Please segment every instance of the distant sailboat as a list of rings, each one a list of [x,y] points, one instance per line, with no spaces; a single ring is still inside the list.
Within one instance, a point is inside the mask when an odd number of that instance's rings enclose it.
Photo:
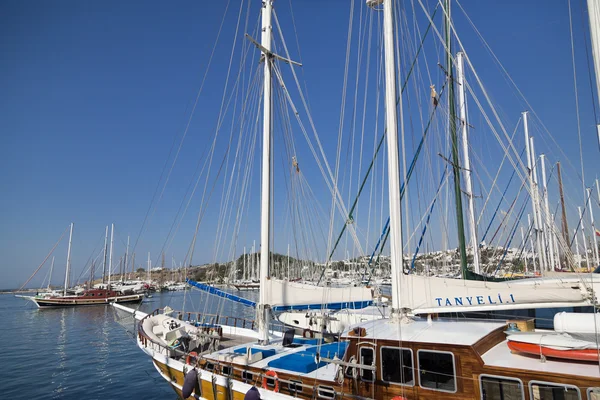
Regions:
[[[83,290],[82,293],[75,295],[68,295],[70,269],[71,265],[71,248],[73,229],[73,223],[71,223],[70,228],[69,242],[65,275],[65,283],[62,295],[55,294],[49,295],[23,296],[18,296],[34,302],[40,309],[64,307],[71,307],[101,305],[107,305],[111,303],[140,303],[143,299],[143,295],[136,294],[130,295],[124,295],[123,293],[111,289],[110,280],[110,273],[112,266],[112,237],[114,232],[111,231],[111,264],[109,268],[109,283],[106,289],[91,289]]]

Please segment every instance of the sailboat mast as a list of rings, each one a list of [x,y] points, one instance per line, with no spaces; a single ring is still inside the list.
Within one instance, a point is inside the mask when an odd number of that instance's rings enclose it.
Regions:
[[[68,246],[67,259],[66,269],[65,280],[63,295],[66,296],[67,292],[67,288],[69,287],[69,276],[70,272],[71,256],[71,252],[72,238],[73,228],[74,224],[72,223],[71,222],[70,227],[69,242]]]
[[[467,257],[465,243],[465,234],[462,203],[462,195],[460,177],[460,165],[456,124],[456,117],[454,93],[454,79],[452,58],[451,37],[451,25],[450,0],[446,0],[445,5],[446,10],[445,19],[445,29],[447,53],[446,68],[448,76],[449,125],[449,132],[451,140],[451,147],[455,196],[455,204],[457,221],[458,245],[460,254],[462,277],[466,280],[467,272]]]
[[[581,227],[581,234],[583,243],[585,259],[586,259],[586,268],[588,272],[590,271],[590,267],[588,251],[587,242],[586,238],[584,225],[581,207],[578,207],[579,218]]]
[[[271,135],[272,131],[271,102],[271,65],[270,54],[263,52],[264,62],[263,99],[263,124],[261,198],[261,245],[260,268],[260,296],[258,310],[258,321],[259,341],[263,344],[268,344],[268,321],[269,311],[268,304],[267,282],[269,275],[270,231],[271,168]],[[261,44],[268,53],[271,49],[272,29],[271,23],[272,11],[272,0],[263,0],[262,15],[262,27]]]
[[[49,277],[47,289],[50,290],[51,284],[51,282],[53,270],[55,258],[53,255],[50,271],[50,275]]]
[[[128,234],[127,243],[126,251],[124,261],[123,276],[127,273],[128,260],[128,256],[130,241],[130,237]],[[122,278],[122,279],[123,280],[125,278]]]
[[[561,165],[559,161],[556,164],[560,199],[562,216],[562,229],[565,241],[568,245],[570,243],[568,226],[566,214],[566,209],[565,205],[563,187],[562,182]]]
[[[540,262],[541,270],[548,270],[548,263],[546,258],[545,247],[544,245],[545,241],[545,231],[542,219],[542,212],[539,197],[537,169],[537,160],[534,143],[534,137],[529,137],[532,167],[532,171],[534,186],[534,205],[536,212],[534,216],[537,220],[535,218],[537,232],[539,256],[540,256]]]
[[[590,216],[591,229],[593,240],[593,245],[594,249],[593,253],[595,262],[594,269],[600,264],[600,262],[598,258],[598,249],[597,238],[594,220],[593,211],[593,204],[591,201],[589,206]],[[591,189],[587,187],[587,198],[590,199],[592,198]]]
[[[108,235],[108,226],[106,226],[105,233],[104,249],[103,254],[103,267],[102,284],[106,283],[106,277],[107,257]]]
[[[398,143],[398,125],[396,103],[396,77],[393,16],[393,0],[384,0],[384,40],[385,62],[385,111],[387,132],[386,136],[388,156],[388,182],[390,217],[391,274],[392,282],[392,305],[391,318],[396,320],[401,316],[401,288],[403,273],[403,260],[401,208],[399,168]],[[398,107],[402,120],[402,98],[400,95],[398,103]]]
[[[550,212],[549,205],[546,174],[545,159],[545,154],[540,154],[540,159],[542,175],[542,196],[544,203],[544,214],[546,238],[546,248],[548,249],[549,259],[549,270],[554,270],[555,266],[555,258],[553,240],[553,236],[552,221]]]
[[[114,224],[111,224],[110,246],[109,261],[108,276],[108,280],[107,289],[110,290],[111,279],[112,269],[113,249],[114,241]]]
[[[528,112],[524,111],[522,114],[525,139],[528,174],[528,178],[530,189],[530,194],[532,206],[533,222],[533,228],[539,260],[540,272],[544,270],[542,259],[542,253],[537,220],[536,191],[534,180],[533,165],[534,159],[532,154],[531,143],[528,130]],[[534,268],[535,270],[535,252],[533,255]],[[529,226],[531,223],[528,218]],[[533,248],[533,241],[532,246]]]
[[[463,157],[463,172],[465,179],[466,189],[468,201],[468,216],[470,240],[473,252],[473,259],[474,271],[479,274],[480,273],[480,265],[478,243],[476,231],[474,200],[472,185],[471,172],[467,131],[467,126],[466,87],[464,65],[464,55],[462,51],[457,54],[457,82],[459,86],[459,109],[461,125],[461,133]]]
[[[596,87],[599,100],[600,98],[600,0],[587,0],[591,41],[592,52],[594,61],[594,66],[596,81]],[[600,149],[600,125],[599,121],[596,121],[597,127],[597,133],[598,145]]]

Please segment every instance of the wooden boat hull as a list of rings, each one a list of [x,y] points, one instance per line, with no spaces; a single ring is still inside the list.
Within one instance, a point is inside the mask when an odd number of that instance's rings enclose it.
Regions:
[[[597,349],[570,349],[564,350],[547,347],[536,344],[514,341],[509,340],[507,344],[511,351],[540,356],[570,360],[579,361],[598,362],[599,358]]]
[[[143,295],[131,295],[127,296],[120,296],[97,299],[74,299],[52,298],[30,298],[40,308],[76,307],[83,306],[94,306],[107,305],[113,302],[118,303],[140,303],[143,299]]]

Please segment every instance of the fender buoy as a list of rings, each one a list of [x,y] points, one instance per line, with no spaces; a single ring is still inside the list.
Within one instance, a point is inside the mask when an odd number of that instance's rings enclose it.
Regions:
[[[273,391],[277,393],[278,391],[279,393],[279,382],[277,373],[274,371],[270,370],[268,371],[267,371],[262,381],[262,388],[267,389],[268,389],[267,382],[268,377],[274,378],[275,384]]]
[[[305,338],[314,338],[314,332],[309,329],[304,329],[303,332],[302,336]]]
[[[195,352],[191,352],[187,355],[186,360],[186,364],[191,365],[191,361],[192,357],[195,358],[197,358],[198,354]]]

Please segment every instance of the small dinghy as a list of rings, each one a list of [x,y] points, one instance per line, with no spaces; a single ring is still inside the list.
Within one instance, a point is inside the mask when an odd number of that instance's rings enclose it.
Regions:
[[[567,334],[550,332],[548,333],[534,332],[536,333],[517,333],[509,335],[507,344],[511,351],[533,355],[572,360],[576,361],[599,362],[598,349],[595,343],[582,340],[576,339]]]

